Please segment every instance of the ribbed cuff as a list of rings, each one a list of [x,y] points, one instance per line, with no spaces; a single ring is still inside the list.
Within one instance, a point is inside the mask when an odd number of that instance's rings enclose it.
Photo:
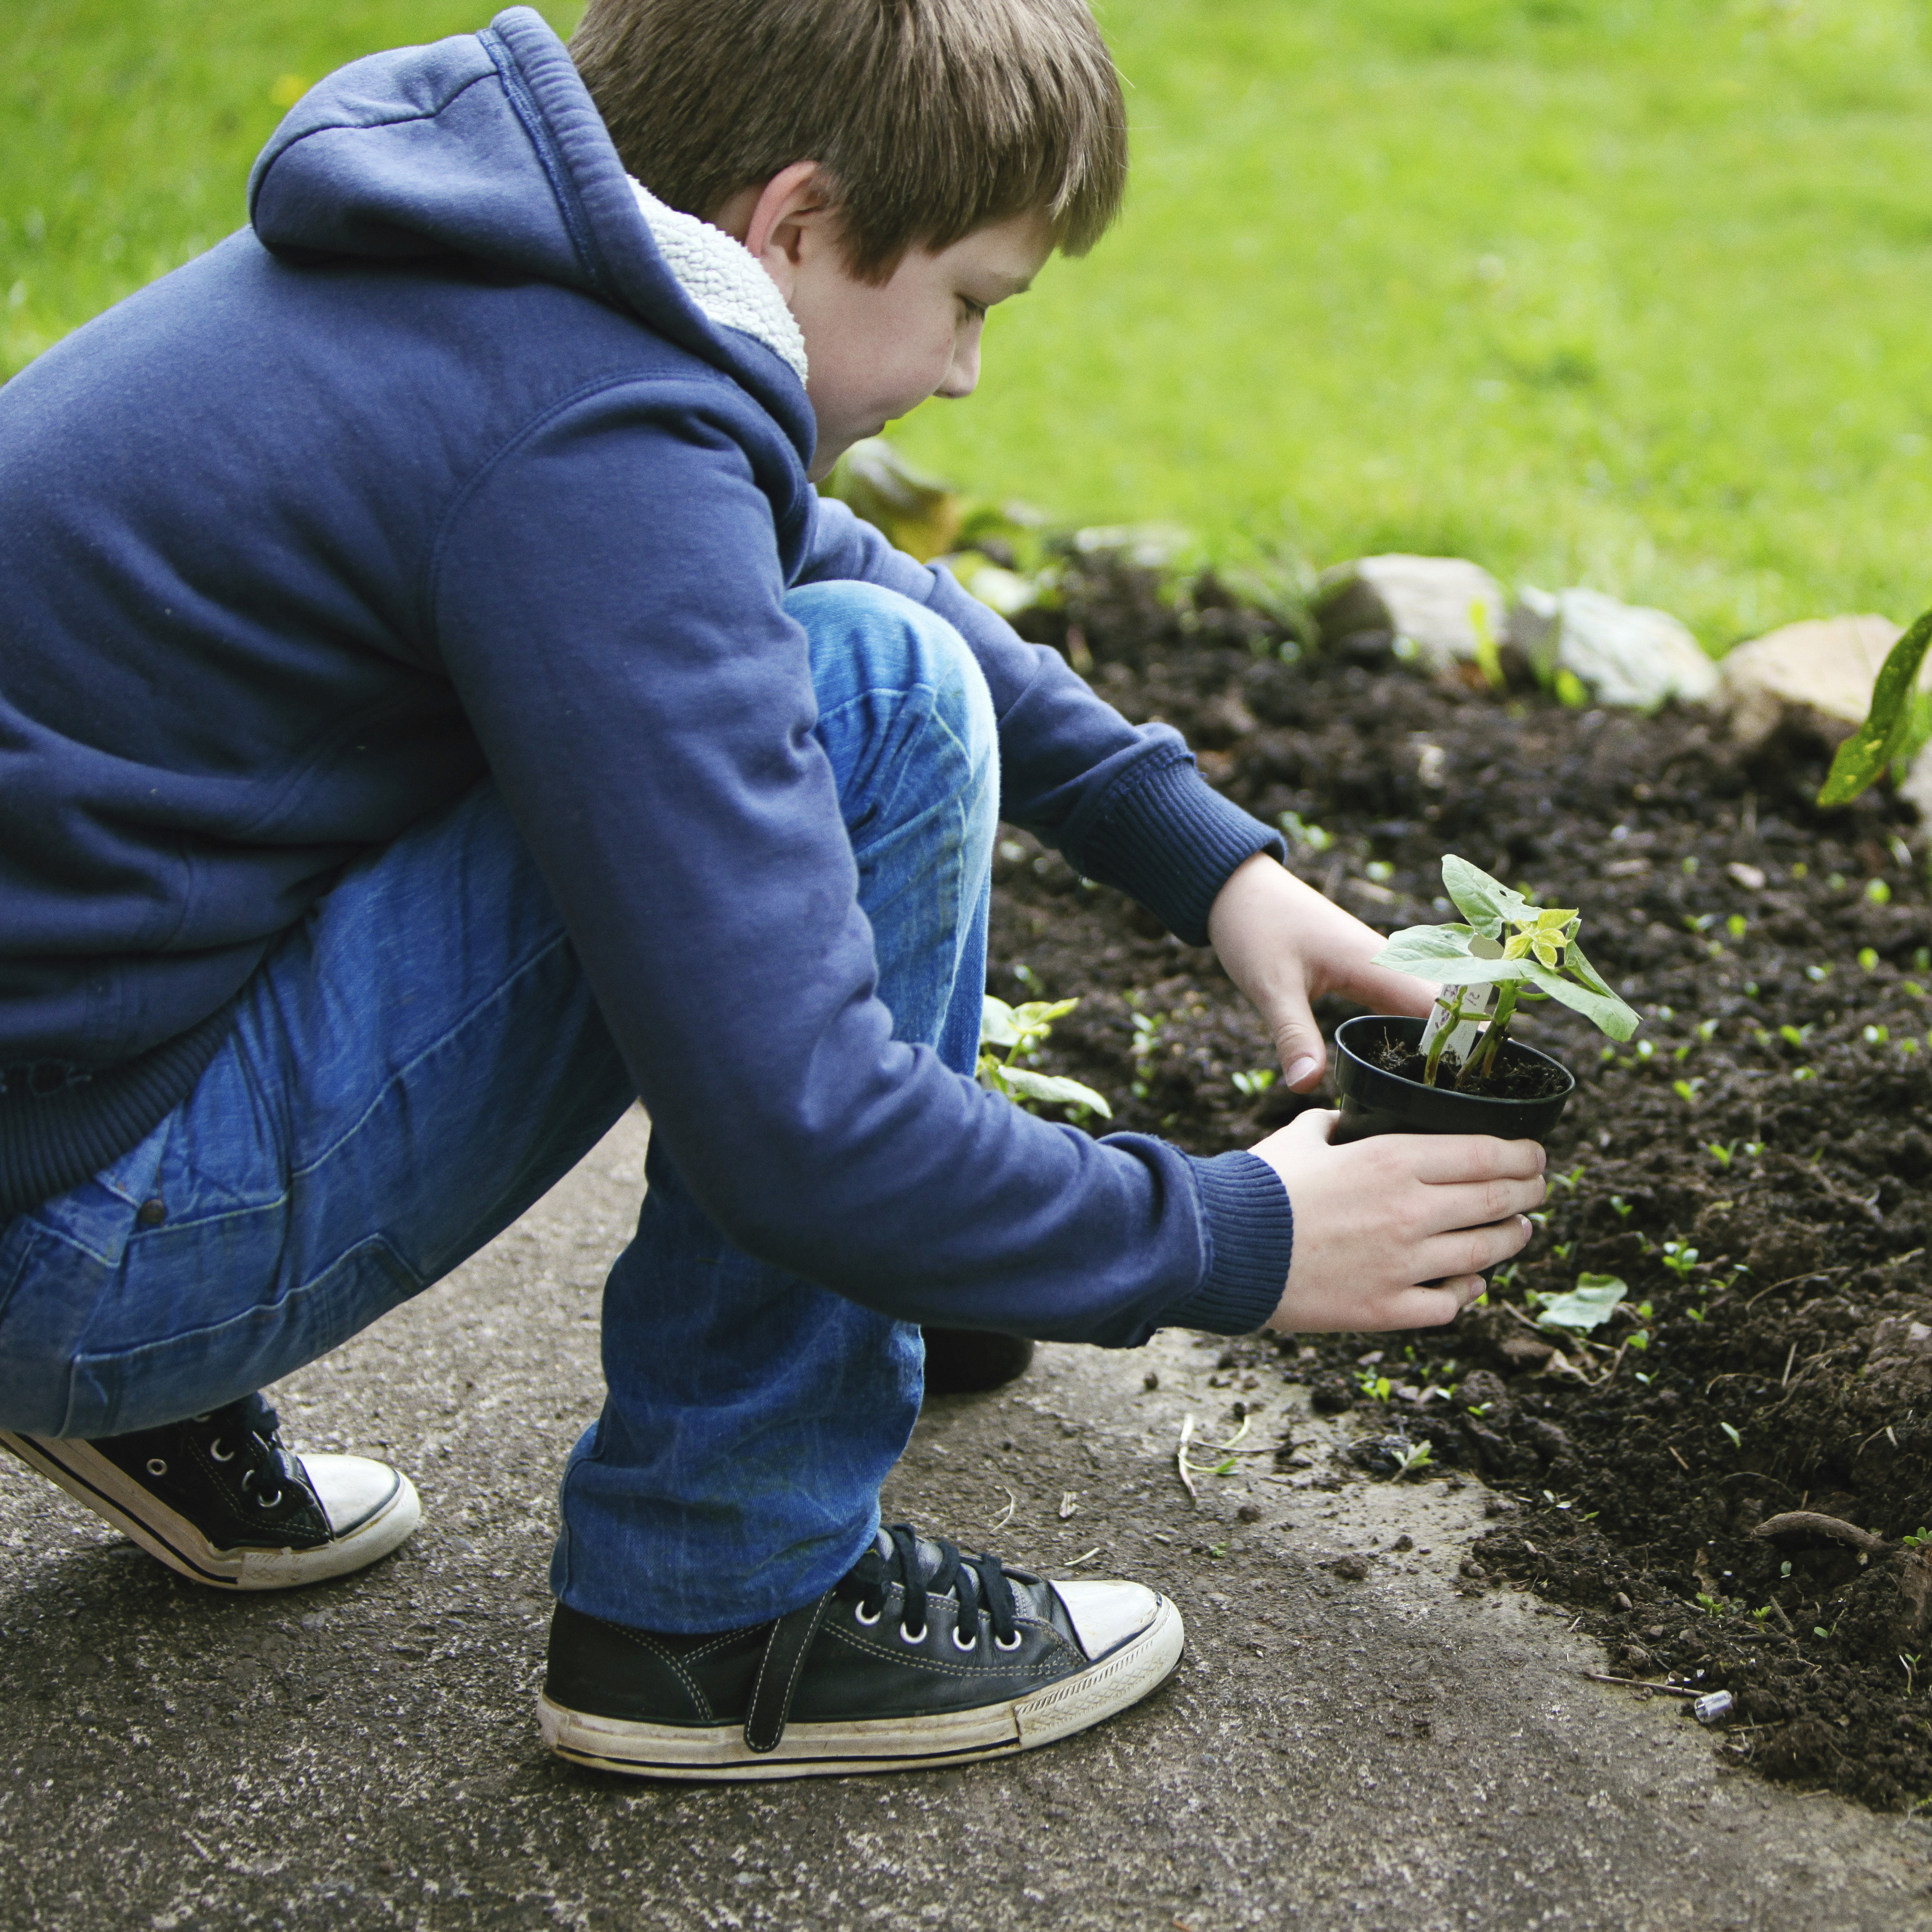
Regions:
[[[1105,802],[1095,826],[1082,838],[1078,862],[1086,874],[1115,884],[1154,911],[1175,935],[1192,946],[1208,944],[1208,916],[1214,900],[1232,872],[1257,852],[1268,851],[1285,860],[1286,848],[1280,835],[1212,789],[1188,755],[1165,764],[1150,759],[1136,767]]]
[[[235,1024],[232,1001],[192,1029],[127,1062],[42,1097],[28,1094],[0,1095],[0,1218],[29,1210],[75,1187],[136,1145],[190,1090]]]
[[[1190,1156],[1204,1208],[1211,1249],[1207,1277],[1189,1296],[1161,1312],[1160,1323],[1230,1335],[1249,1334],[1262,1327],[1274,1312],[1282,1295],[1292,1255],[1294,1215],[1286,1190],[1275,1170],[1252,1153],[1238,1150],[1210,1158]]]

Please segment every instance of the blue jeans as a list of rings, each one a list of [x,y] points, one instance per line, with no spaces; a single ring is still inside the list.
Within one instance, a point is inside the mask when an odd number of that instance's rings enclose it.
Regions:
[[[250,1393],[316,1358],[456,1268],[566,1174],[632,1102],[634,1092],[545,888],[494,789],[487,783],[358,865],[279,943],[241,995],[235,1028],[189,1096],[135,1148],[82,1186],[0,1227],[0,1427],[86,1438],[161,1424]],[[603,1300],[605,1406],[566,1467],[553,1585],[573,1608],[638,1628],[692,1634],[747,1625],[808,1602],[850,1568],[877,1528],[878,1486],[907,1442],[922,1393],[918,1330],[752,1259],[723,1238],[654,1146],[638,1234],[612,1269]],[[793,592],[787,607],[808,634],[822,744],[835,771],[896,1037],[931,1045],[962,1072],[976,1053],[998,784],[997,735],[986,683],[959,634],[920,605],[873,586],[827,584]]]

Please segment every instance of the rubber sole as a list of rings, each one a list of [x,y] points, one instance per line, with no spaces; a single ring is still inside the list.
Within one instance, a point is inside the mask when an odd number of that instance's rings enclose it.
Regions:
[[[86,1442],[41,1438],[0,1430],[0,1445],[117,1528],[170,1568],[193,1581],[219,1588],[260,1592],[298,1587],[352,1572],[392,1552],[412,1533],[422,1519],[420,1498],[408,1478],[396,1472],[397,1489],[386,1503],[349,1534],[313,1548],[215,1548],[191,1522],[173,1511]]]
[[[957,1764],[1016,1754],[1089,1728],[1148,1696],[1174,1673],[1184,1649],[1184,1628],[1178,1608],[1162,1596],[1155,1617],[1144,1630],[1084,1671],[1018,1699],[931,1717],[789,1725],[776,1749],[766,1754],[749,1750],[740,1726],[701,1728],[656,1725],[576,1712],[539,1696],[538,1722],[544,1745],[571,1762],[630,1776],[701,1781],[766,1780]]]

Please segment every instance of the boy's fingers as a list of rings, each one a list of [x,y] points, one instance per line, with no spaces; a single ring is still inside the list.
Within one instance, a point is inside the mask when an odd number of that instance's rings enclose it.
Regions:
[[[1390,1299],[1386,1311],[1389,1330],[1447,1325],[1478,1298],[1486,1286],[1479,1274],[1450,1278],[1426,1287],[1419,1286],[1401,1290]]]
[[[1448,1135],[1442,1136],[1392,1136],[1358,1145],[1386,1149],[1383,1157],[1401,1162],[1417,1179],[1436,1186],[1496,1180],[1523,1180],[1543,1174],[1546,1156],[1540,1144],[1533,1141],[1503,1141],[1486,1135]]]
[[[1434,1237],[1418,1244],[1415,1252],[1420,1258],[1419,1270],[1426,1280],[1446,1280],[1480,1274],[1515,1256],[1527,1244],[1534,1229],[1526,1217],[1518,1215],[1484,1226],[1466,1228]]]
[[[1544,1178],[1539,1175],[1523,1180],[1499,1180],[1425,1187],[1408,1197],[1414,1204],[1413,1226],[1418,1236],[1424,1237],[1500,1222],[1540,1207],[1547,1192]]]

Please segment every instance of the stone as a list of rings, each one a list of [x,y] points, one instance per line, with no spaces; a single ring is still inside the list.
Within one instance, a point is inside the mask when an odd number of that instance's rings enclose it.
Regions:
[[[1468,560],[1390,554],[1358,559],[1324,572],[1318,586],[1313,610],[1324,644],[1364,632],[1385,632],[1408,642],[1427,670],[1440,675],[1476,658],[1478,639],[1472,607],[1480,607],[1492,638],[1500,643],[1504,633],[1505,601],[1501,586],[1490,573]]]
[[[1865,614],[1794,622],[1736,647],[1721,662],[1718,700],[1733,739],[1748,748],[1761,746],[1786,720],[1800,722],[1833,746],[1850,735],[1868,712],[1877,673],[1901,631],[1886,617]],[[1928,666],[1921,686],[1932,688],[1932,666]]]
[[[1565,670],[1578,679],[1600,704],[1652,711],[1671,699],[1693,704],[1708,700],[1718,687],[1718,668],[1680,620],[1660,610],[1628,604],[1598,591],[1574,587],[1553,594],[1525,586],[1508,615],[1508,638],[1546,680]]]

